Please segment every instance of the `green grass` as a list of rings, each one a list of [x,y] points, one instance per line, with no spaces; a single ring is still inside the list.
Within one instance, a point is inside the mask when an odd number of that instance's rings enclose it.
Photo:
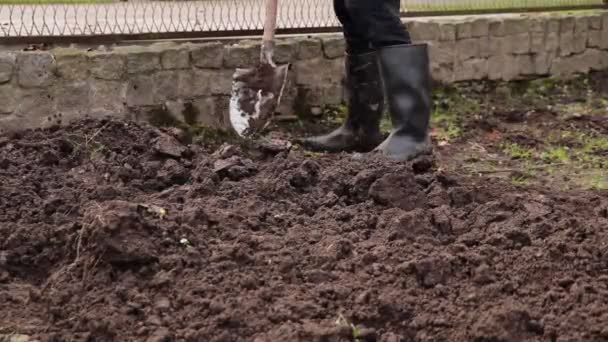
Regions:
[[[470,0],[458,1],[440,0],[436,1],[420,0],[401,0],[402,7],[408,11],[446,11],[469,10],[483,10],[487,9],[498,10],[513,8],[540,7],[555,7],[570,6],[593,5],[601,5],[603,0],[480,0],[474,1]]]

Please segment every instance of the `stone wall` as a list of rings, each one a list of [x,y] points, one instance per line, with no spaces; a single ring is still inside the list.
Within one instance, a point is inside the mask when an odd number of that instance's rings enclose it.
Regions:
[[[0,132],[31,127],[42,127],[59,122],[64,123],[79,117],[108,115],[146,120],[171,119],[220,127],[228,127],[227,113],[232,74],[235,68],[251,65],[259,58],[258,41],[242,41],[185,43],[162,43],[132,46],[54,48],[48,51],[0,51]],[[446,83],[486,79],[506,81],[551,75],[565,77],[594,70],[608,69],[608,11],[575,15],[543,15],[525,16],[513,15],[416,19],[406,22],[416,43],[429,43],[433,78]],[[275,57],[277,63],[292,63],[287,90],[280,111],[284,116],[296,113],[318,113],[321,106],[341,104],[343,97],[342,78],[343,70],[344,42],[341,35],[321,35],[312,37],[295,37],[279,39]]]

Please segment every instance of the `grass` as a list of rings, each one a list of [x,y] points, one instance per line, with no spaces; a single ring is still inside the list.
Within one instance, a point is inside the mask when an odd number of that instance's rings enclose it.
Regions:
[[[513,0],[496,0],[458,1],[440,0],[436,1],[420,0],[401,0],[402,7],[410,11],[444,11],[492,9],[493,10],[499,10],[512,8],[541,7],[555,7],[570,6],[593,5],[601,5],[603,0]]]
[[[479,112],[480,108],[479,102],[466,96],[456,87],[444,87],[433,92],[433,111],[431,117],[431,126],[435,137],[441,141],[453,141],[462,135],[463,131],[463,119],[467,116]]]

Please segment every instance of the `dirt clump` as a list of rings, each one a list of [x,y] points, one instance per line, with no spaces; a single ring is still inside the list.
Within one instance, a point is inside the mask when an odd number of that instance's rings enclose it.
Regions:
[[[608,252],[608,198],[606,191],[558,191],[537,187],[519,187],[503,181],[472,179],[440,170],[430,155],[403,164],[376,157],[355,159],[348,155],[307,155],[296,148],[276,141],[257,148],[229,144],[215,148],[183,143],[173,132],[135,123],[110,120],[90,120],[59,128],[29,131],[0,139],[0,270],[0,331],[42,341],[355,341],[520,341],[601,340],[608,335]]]

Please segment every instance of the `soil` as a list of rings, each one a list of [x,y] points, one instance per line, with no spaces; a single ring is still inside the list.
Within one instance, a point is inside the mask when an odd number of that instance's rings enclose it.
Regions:
[[[0,334],[0,341],[361,341],[608,341],[608,191],[597,188],[561,190],[549,186],[514,184],[511,180],[446,167],[459,161],[449,156],[469,145],[464,141],[436,147],[436,154],[400,164],[374,156],[358,158],[345,154],[310,154],[279,140],[253,144],[204,145],[194,142],[180,130],[157,128],[140,123],[111,120],[87,120],[64,126],[0,137]],[[494,129],[516,136],[509,123],[514,117],[495,114]],[[560,126],[555,116],[525,116],[516,120]],[[484,121],[470,120],[467,125],[482,132]],[[592,114],[582,119],[584,130],[597,120]]]

